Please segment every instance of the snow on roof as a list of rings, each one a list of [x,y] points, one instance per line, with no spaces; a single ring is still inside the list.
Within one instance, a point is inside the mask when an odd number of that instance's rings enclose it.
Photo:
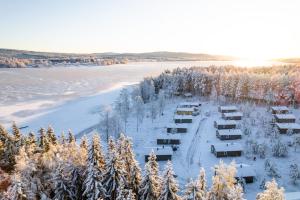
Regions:
[[[235,106],[220,106],[220,109],[223,110],[237,110],[237,107]]]
[[[232,124],[236,125],[238,123],[236,121],[232,120],[217,120],[214,122],[218,125],[234,125]]]
[[[195,108],[177,108],[177,111],[192,111],[193,113],[194,109]]]
[[[294,123],[276,123],[276,126],[280,129],[300,129],[300,124]]]
[[[256,176],[256,173],[254,169],[251,165],[246,165],[248,164],[239,163],[241,164],[236,164],[237,174],[236,172],[236,177],[247,177],[254,176],[252,177]]]
[[[159,147],[152,147],[150,148],[145,148],[146,152],[145,151],[145,155],[149,155],[153,149],[153,152],[154,150],[155,155],[172,155],[173,153],[172,148],[170,147],[163,147],[165,148]]]
[[[188,128],[188,125],[184,124],[180,124],[170,123],[165,126],[168,128]]]
[[[181,135],[177,134],[164,134],[160,136],[159,135],[157,139],[176,139],[180,140],[181,139]]]
[[[184,96],[189,97],[193,95],[190,93],[184,93]]]
[[[279,119],[296,119],[295,115],[291,114],[275,114],[275,117]]]
[[[288,192],[290,193],[285,193],[285,199],[288,200],[300,200],[300,192]]]
[[[214,146],[215,150],[215,151],[219,152],[230,151],[242,151],[243,149],[242,145],[239,143],[218,143],[211,145]]]
[[[174,119],[193,119],[193,116],[189,115],[174,115]]]
[[[224,113],[222,114],[226,117],[232,117],[241,116],[242,118],[243,114],[244,113],[238,112],[234,112],[230,113]]]
[[[180,106],[198,106],[202,104],[199,102],[183,102],[178,105]]]
[[[274,106],[270,108],[273,110],[278,111],[283,111],[290,110],[285,106]]]
[[[221,130],[217,130],[220,136],[221,135],[242,135],[242,131],[239,129],[223,129]]]

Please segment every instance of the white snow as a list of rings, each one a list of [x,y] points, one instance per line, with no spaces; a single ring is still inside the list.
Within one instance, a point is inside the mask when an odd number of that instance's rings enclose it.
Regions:
[[[296,119],[295,115],[291,114],[275,114],[274,116],[279,119]]]
[[[219,107],[221,111],[228,110],[237,110],[237,107],[235,106],[221,106]]]
[[[294,123],[275,123],[278,128],[281,129],[300,129],[300,124]]]
[[[224,117],[242,117],[243,115],[243,113],[239,112],[232,112],[230,113],[223,113]]]
[[[217,130],[220,136],[225,135],[242,135],[242,131],[239,129],[220,129],[222,130]]]
[[[241,163],[240,164],[236,164],[236,166],[237,172],[236,177],[249,177],[251,176],[255,177],[256,175],[256,173],[253,166],[247,164]]]
[[[226,125],[237,125],[237,122],[233,120],[226,120],[218,119],[220,120],[216,120],[215,122],[217,126]]]
[[[287,192],[289,193],[285,193],[285,200],[300,200],[300,192]]]
[[[201,103],[199,102],[183,102],[179,104],[178,107],[184,107],[182,108],[187,107],[197,107],[201,106]]]
[[[271,107],[272,110],[280,112],[283,111],[289,111],[289,109],[285,106],[275,106]]]
[[[184,107],[186,108],[179,107],[178,109],[177,107],[177,112],[193,112],[194,110],[194,108],[188,108]]]
[[[193,119],[193,116],[191,115],[174,115],[174,119]]]

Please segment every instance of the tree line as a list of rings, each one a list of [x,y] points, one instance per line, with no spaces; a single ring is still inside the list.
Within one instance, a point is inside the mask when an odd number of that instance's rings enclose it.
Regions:
[[[131,139],[122,133],[117,140],[110,137],[106,148],[103,148],[99,134],[94,134],[90,141],[84,136],[80,141],[76,141],[72,131],[68,132],[67,137],[63,134],[58,138],[50,125],[47,129],[41,128],[38,135],[31,133],[24,136],[14,122],[10,134],[4,127],[0,125],[0,165],[3,170],[0,171],[0,177],[6,177],[0,181],[0,199],[7,200],[32,200],[36,199],[75,200],[135,200],[243,200],[243,189],[240,183],[235,178],[236,168],[234,163],[228,164],[221,162],[214,167],[214,175],[212,179],[212,184],[209,188],[206,182],[205,171],[201,168],[198,178],[189,180],[184,188],[179,188],[171,161],[167,162],[165,169],[161,172],[153,150],[142,171],[133,150]],[[283,188],[279,188],[274,180],[265,184],[265,190],[257,195],[257,200],[284,199]]]

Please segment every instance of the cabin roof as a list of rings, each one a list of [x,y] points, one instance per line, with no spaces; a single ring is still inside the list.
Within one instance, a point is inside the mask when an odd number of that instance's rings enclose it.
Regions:
[[[170,147],[165,146],[164,148],[160,147],[157,147],[145,148],[145,155],[150,155],[151,151],[153,150],[156,156],[157,155],[172,155],[173,153],[172,148]]]
[[[218,125],[235,125],[238,123],[236,121],[232,120],[217,120],[214,122]]]
[[[182,102],[178,105],[181,106],[198,106],[202,104],[199,102]]]
[[[166,128],[188,128],[188,125],[179,123],[178,124],[174,123],[170,123],[166,125]]]
[[[218,143],[211,145],[214,146],[216,152],[220,152],[233,151],[242,151],[243,149],[242,145],[239,143]]]
[[[280,129],[300,129],[300,124],[294,123],[276,123],[276,126]]]
[[[181,135],[177,134],[164,134],[160,136],[156,139],[173,139],[180,140],[181,139]]]
[[[237,110],[237,107],[235,106],[220,106],[219,108],[222,110]]]
[[[239,129],[223,129],[221,130],[217,130],[220,136],[221,135],[242,135],[242,131]]]
[[[241,112],[234,112],[230,113],[224,113],[222,114],[226,117],[240,117],[238,116],[242,117],[243,115],[243,113]]]
[[[296,119],[295,115],[291,114],[275,114],[275,117],[279,119]]]
[[[184,93],[184,96],[188,97],[193,95],[190,93]]]
[[[194,108],[185,108],[179,107],[181,108],[177,108],[177,111],[184,111],[193,112],[194,110]]]
[[[236,164],[237,174],[236,172],[236,177],[255,177],[256,175],[256,173],[253,167],[253,166],[247,164],[241,163],[240,164]]]
[[[289,109],[285,106],[274,106],[270,108],[273,110],[276,111],[288,111]]]
[[[174,119],[193,119],[193,116],[189,115],[174,115]]]

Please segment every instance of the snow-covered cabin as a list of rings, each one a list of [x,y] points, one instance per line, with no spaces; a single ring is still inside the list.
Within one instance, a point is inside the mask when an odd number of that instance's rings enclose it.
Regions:
[[[202,105],[201,104],[200,102],[183,102],[179,104],[178,107],[183,108],[195,108],[200,109],[198,108]]]
[[[220,157],[234,157],[241,156],[243,151],[242,145],[239,143],[219,143],[215,144],[212,144],[211,147],[211,151],[215,156],[219,158]]]
[[[177,135],[173,135],[174,134],[170,135],[164,135],[158,138],[157,141],[157,145],[179,145],[181,142],[180,137]]]
[[[159,161],[165,161],[172,160],[172,156],[173,152],[171,148],[170,147],[166,147],[162,148],[163,147],[156,147],[158,148],[153,148],[154,153],[156,156],[156,160]],[[146,154],[145,157],[145,162],[147,162],[149,158],[149,154]]]
[[[216,120],[214,123],[215,128],[220,129],[235,129],[237,125],[237,122],[233,120]]]
[[[294,123],[296,122],[296,118],[295,115],[291,114],[276,114],[275,113],[274,118],[277,123]]]
[[[285,134],[289,131],[287,130],[292,130],[294,134],[295,133],[300,133],[300,124],[294,123],[275,123],[276,126],[281,134]]]
[[[192,123],[193,121],[193,117],[190,115],[175,115],[174,118],[174,123]]]
[[[300,192],[287,192],[289,193],[285,193],[285,194],[284,197],[285,195],[285,200],[300,200]]]
[[[271,108],[272,114],[285,114],[289,113],[289,109],[285,106],[274,106],[272,107]]]
[[[245,164],[241,163],[242,164],[236,164],[236,168],[237,170],[236,177],[235,177],[238,181],[241,177],[242,178],[245,180],[245,183],[253,183],[254,181],[255,176],[256,178],[256,173],[253,167],[250,165]]]
[[[242,137],[242,131],[239,129],[223,129],[219,130],[216,130],[216,137],[220,139],[221,140],[232,140],[241,139]]]
[[[177,108],[176,110],[176,114],[179,115],[193,115],[193,114],[195,110],[194,108]]]
[[[182,95],[186,98],[192,98],[194,96],[190,93],[185,93]]]
[[[168,125],[167,126],[167,133],[187,133],[188,129],[187,125],[183,124],[174,124],[176,123],[172,124],[172,123]]]
[[[243,113],[239,112],[232,112],[228,113],[222,113],[222,118],[226,120],[241,120],[243,115]]]
[[[236,106],[219,106],[219,112],[224,113],[237,112],[238,110]]]

